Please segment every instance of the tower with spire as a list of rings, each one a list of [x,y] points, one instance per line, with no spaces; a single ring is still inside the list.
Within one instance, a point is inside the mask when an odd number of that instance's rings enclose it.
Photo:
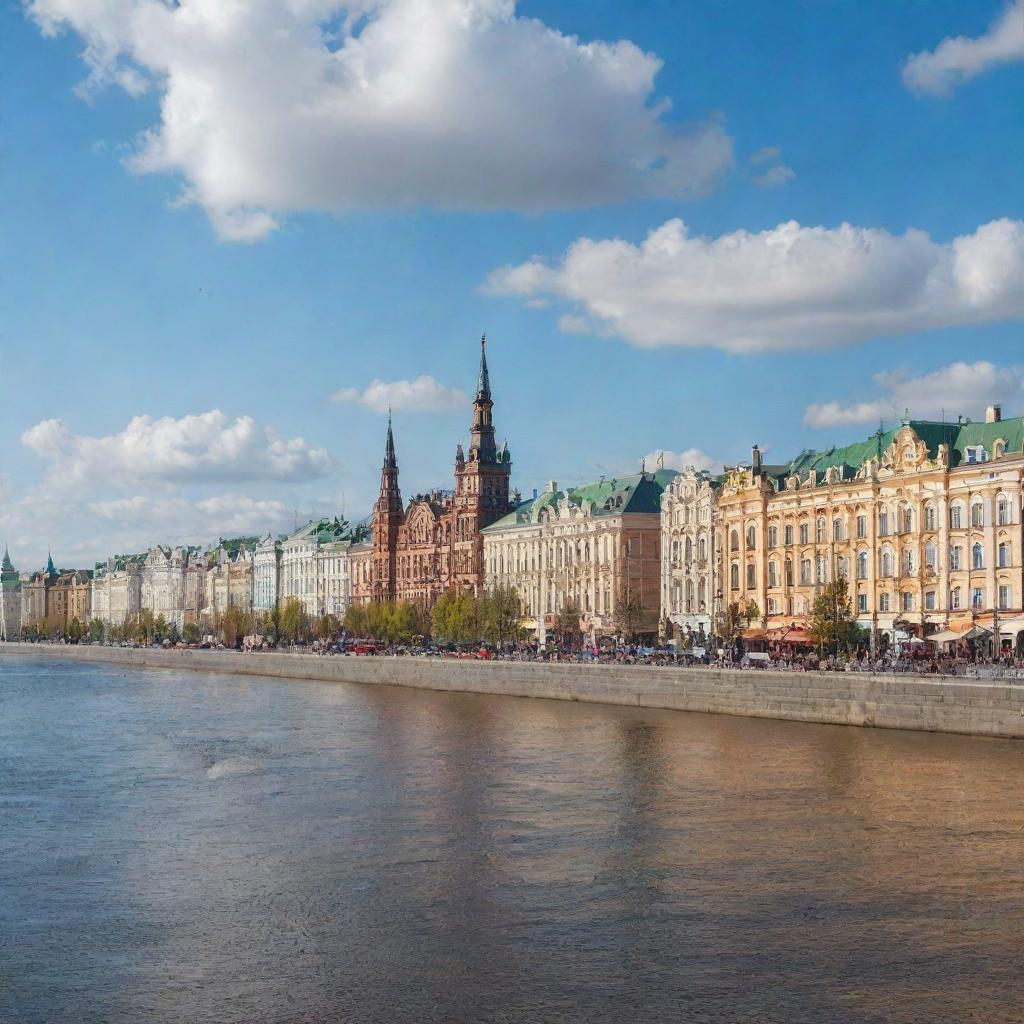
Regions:
[[[374,559],[373,582],[374,599],[378,601],[390,601],[396,599],[396,572],[398,537],[403,517],[403,505],[398,479],[399,473],[393,434],[392,415],[389,407],[384,459],[382,467],[380,490],[374,510],[373,531]]]

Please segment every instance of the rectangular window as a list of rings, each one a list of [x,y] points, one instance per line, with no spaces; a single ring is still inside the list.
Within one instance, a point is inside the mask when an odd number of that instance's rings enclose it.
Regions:
[[[746,566],[746,587],[750,590],[754,589],[755,585],[755,567],[752,563]]]
[[[950,511],[950,525],[952,529],[961,529],[961,510],[960,506],[954,506]]]
[[[805,523],[800,525],[800,544],[806,545],[809,541],[809,525]]]
[[[811,561],[806,559],[801,561],[800,566],[800,581],[802,585],[809,585],[811,582]]]
[[[1006,568],[1010,566],[1010,552],[1009,545],[1005,543],[1000,543],[998,550],[998,564],[1000,568]]]
[[[879,611],[884,612],[889,612],[889,594],[883,592],[879,597]]]
[[[866,613],[868,609],[867,594],[862,592],[858,594],[857,605],[859,613]]]
[[[902,610],[908,612],[914,610],[914,594],[910,593],[902,593]]]
[[[936,606],[936,591],[928,591],[925,595],[925,606],[927,610],[935,610]]]
[[[999,608],[1002,610],[1009,609],[1012,605],[1012,588],[1008,585],[999,585]]]
[[[772,525],[768,530],[768,545],[770,548],[774,548],[778,546],[778,528]]]
[[[879,513],[879,530],[880,536],[886,537],[889,531],[888,514],[885,510]]]
[[[976,610],[984,608],[984,589],[979,587],[972,590],[972,609]]]
[[[866,520],[866,516],[862,515],[858,515],[856,521],[857,539],[863,539],[867,536]]]
[[[959,571],[961,568],[961,562],[962,548],[959,546],[953,546],[950,551],[950,571]]]
[[[786,525],[784,529],[784,541],[785,545],[790,546],[793,544],[793,529],[792,525]]]
[[[982,504],[979,503],[972,506],[971,513],[971,522],[973,527],[980,527],[984,526],[984,509]]]

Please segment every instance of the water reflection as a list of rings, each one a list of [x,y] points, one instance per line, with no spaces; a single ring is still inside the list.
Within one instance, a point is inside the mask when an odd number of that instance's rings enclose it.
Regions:
[[[1020,1021],[1023,817],[1019,796],[1023,747],[1007,742],[534,701],[73,666],[49,667],[3,659],[0,677],[0,1020],[463,1022],[488,1021]]]

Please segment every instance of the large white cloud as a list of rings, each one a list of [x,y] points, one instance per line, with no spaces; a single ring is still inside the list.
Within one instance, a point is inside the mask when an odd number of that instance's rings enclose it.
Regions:
[[[327,473],[333,464],[325,449],[311,447],[301,438],[280,439],[271,428],[260,426],[249,415],[229,418],[218,410],[176,418],[133,417],[122,432],[100,437],[75,434],[58,418],[41,421],[21,434],[22,444],[51,463],[50,480],[70,486],[106,481],[171,481],[180,482],[263,480],[298,481],[315,479]]]
[[[960,36],[944,38],[934,50],[920,52],[908,58],[903,69],[903,82],[913,92],[937,95],[947,95],[963,82],[975,77],[997,65],[1024,59],[1024,0],[1017,0],[1007,7],[982,36],[974,38]]]
[[[560,300],[571,307],[562,329],[618,336],[637,346],[713,346],[733,352],[827,347],[934,328],[1024,317],[1024,223],[1003,218],[947,243],[938,243],[919,230],[893,235],[884,230],[843,224],[833,229],[788,222],[757,234],[741,230],[714,238],[691,235],[681,220],[672,218],[637,245],[621,239],[577,239],[560,260],[549,262],[541,258],[495,270],[482,286],[488,294],[518,296],[529,302]]]
[[[804,420],[809,426],[818,428],[877,423],[881,420],[892,422],[907,410],[913,418],[945,418],[950,421],[961,415],[979,415],[988,405],[1000,404],[1020,399],[1024,375],[1019,368],[1001,368],[983,360],[972,363],[957,362],[925,374],[913,376],[904,370],[881,372],[874,375],[875,384],[883,393],[881,397],[845,403],[836,401],[810,404],[806,409]]]
[[[469,404],[469,397],[463,390],[442,385],[430,375],[421,375],[414,379],[387,382],[375,379],[365,389],[347,388],[336,391],[332,396],[332,401],[359,404],[377,412],[385,412],[391,409],[397,410],[438,412],[463,408]]]
[[[47,34],[69,29],[83,37],[89,74],[83,94],[114,83],[133,94],[154,88],[161,98],[161,120],[143,136],[130,165],[139,172],[169,172],[185,179],[183,198],[203,205],[222,237],[249,240],[263,236],[289,211],[432,205],[465,210],[572,208],[645,196],[685,197],[703,192],[732,164],[732,141],[716,120],[684,125],[669,117],[670,104],[652,92],[661,61],[628,41],[585,43],[517,13],[512,0],[27,0],[26,9]]]

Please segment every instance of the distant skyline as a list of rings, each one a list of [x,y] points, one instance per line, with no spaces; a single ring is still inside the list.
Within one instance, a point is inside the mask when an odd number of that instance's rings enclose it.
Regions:
[[[498,435],[513,451],[513,484],[523,490],[633,472],[663,450],[668,467],[742,461],[757,442],[772,462],[864,436],[908,411],[915,418],[978,416],[994,401],[1009,415],[1024,413],[1024,0],[734,3],[466,0],[251,0],[229,5],[202,0],[28,0],[0,8],[0,485],[0,533],[19,568],[86,566],[112,552],[289,528],[316,515],[367,516],[376,492],[390,404],[404,494],[445,485],[468,426],[480,334],[486,330]]]

